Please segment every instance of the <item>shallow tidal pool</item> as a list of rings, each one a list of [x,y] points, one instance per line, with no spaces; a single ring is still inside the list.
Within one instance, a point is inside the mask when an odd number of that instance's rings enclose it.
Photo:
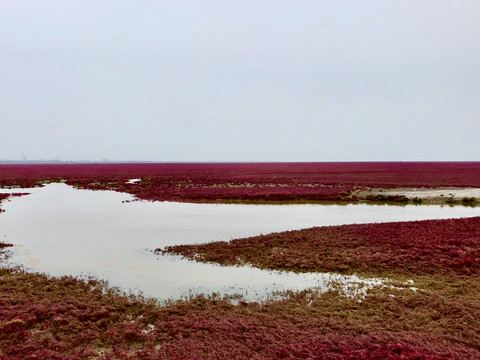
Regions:
[[[480,208],[439,206],[337,205],[260,205],[200,204],[136,201],[131,195],[109,191],[78,190],[60,182],[33,189],[0,189],[1,193],[26,192],[31,194],[2,202],[2,208],[7,211],[0,214],[0,241],[12,243],[6,265],[21,265],[31,271],[44,272],[53,276],[70,275],[84,277],[93,276],[125,291],[159,299],[179,298],[198,293],[241,294],[248,300],[260,300],[277,291],[306,289],[316,287],[325,292],[334,281],[348,287],[358,282],[367,287],[376,285],[379,280],[320,273],[299,274],[262,270],[250,267],[225,267],[188,261],[175,256],[155,255],[152,250],[170,245],[211,242],[316,226],[380,222],[454,218],[480,216]]]

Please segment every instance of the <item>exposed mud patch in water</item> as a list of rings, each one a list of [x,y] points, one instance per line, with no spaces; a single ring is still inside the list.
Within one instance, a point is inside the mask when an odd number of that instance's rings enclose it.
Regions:
[[[480,206],[480,188],[465,188],[446,187],[442,188],[405,188],[383,189],[372,189],[361,191],[357,191],[355,194],[361,198],[367,198],[370,196],[383,196],[388,197],[401,196],[418,204],[422,203],[429,204],[446,204],[455,205],[476,206]]]

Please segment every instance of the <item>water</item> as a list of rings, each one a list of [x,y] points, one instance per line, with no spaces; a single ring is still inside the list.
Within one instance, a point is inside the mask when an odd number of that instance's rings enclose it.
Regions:
[[[162,202],[127,201],[134,199],[131,195],[107,191],[78,190],[61,183],[33,189],[0,189],[0,192],[28,192],[32,194],[2,202],[5,213],[0,214],[0,240],[14,244],[8,264],[22,264],[30,270],[55,275],[94,276],[126,291],[160,299],[177,298],[193,293],[243,294],[248,300],[259,300],[275,291],[300,290],[312,287],[328,289],[332,281],[345,283],[358,282],[359,278],[332,274],[298,274],[267,271],[249,267],[225,267],[188,261],[176,256],[154,255],[151,250],[170,245],[210,242],[323,225],[467,217],[480,215],[480,208],[438,206],[322,205],[255,205],[197,204]],[[374,284],[377,280],[367,280],[367,286]]]

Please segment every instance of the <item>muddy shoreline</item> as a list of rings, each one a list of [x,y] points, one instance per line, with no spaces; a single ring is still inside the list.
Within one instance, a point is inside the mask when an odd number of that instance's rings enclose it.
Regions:
[[[374,188],[354,191],[354,195],[361,199],[365,199],[367,202],[371,199],[384,199],[385,202],[390,197],[400,197],[400,202],[415,204],[419,205],[424,204],[449,205],[480,206],[480,188],[463,188],[451,187],[429,188],[400,188],[391,188],[387,189],[383,188]]]

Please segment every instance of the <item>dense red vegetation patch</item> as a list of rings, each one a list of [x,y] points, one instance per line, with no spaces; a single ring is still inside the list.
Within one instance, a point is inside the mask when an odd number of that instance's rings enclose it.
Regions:
[[[146,164],[54,164],[32,165],[0,165],[0,185],[19,185],[25,187],[35,186],[45,181],[66,180],[68,184],[91,189],[109,189],[133,194],[142,199],[154,200],[197,201],[242,200],[247,201],[355,201],[351,194],[352,190],[367,187],[393,188],[398,187],[480,187],[480,163],[244,163]],[[141,183],[127,184],[128,179],[141,178]]]
[[[161,306],[141,299],[122,296],[93,280],[86,282],[68,277],[56,279],[36,274],[15,273],[0,269],[0,359],[176,359],[399,359],[479,359],[480,337],[477,320],[480,315],[478,303],[479,282],[471,282],[460,298],[452,299],[446,294],[427,295],[399,289],[391,289],[387,295],[382,291],[373,292],[361,303],[354,299],[347,299],[333,292],[321,295],[305,292],[279,302],[231,304],[222,299],[198,297]]]
[[[450,186],[480,187],[480,162],[422,163],[399,163],[389,162],[387,163],[149,163],[103,164],[42,164],[38,165],[8,164],[0,165],[0,180],[2,184],[10,180],[25,180],[71,178],[98,178],[123,179],[149,177],[155,177],[166,180],[186,180],[225,183],[229,181],[237,182],[264,183],[285,183],[306,184],[319,183],[329,185],[336,185],[340,184],[351,185],[389,187],[406,186],[427,187]]]
[[[188,258],[206,262],[215,262],[226,265],[231,265],[247,263],[263,268],[309,272],[375,273],[432,274],[437,273],[463,275],[480,274],[480,217],[476,218],[385,223],[381,224],[363,224],[323,227],[269,234],[250,238],[196,245],[179,245],[155,250],[183,255]]]

